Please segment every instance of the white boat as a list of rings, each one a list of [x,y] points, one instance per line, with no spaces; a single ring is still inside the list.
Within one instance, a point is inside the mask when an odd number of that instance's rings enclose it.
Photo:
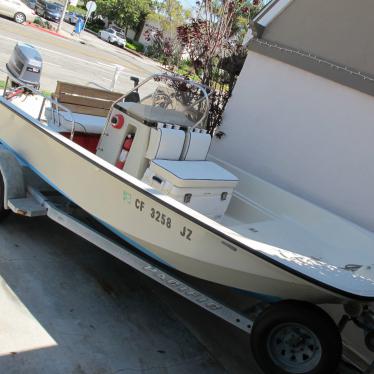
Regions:
[[[220,160],[207,161],[210,135],[196,132],[197,126],[180,111],[120,100],[114,106],[103,131],[96,155],[58,133],[50,120],[50,127],[38,121],[4,98],[1,98],[0,138],[3,144],[11,149],[45,180],[70,199],[128,241],[172,267],[194,276],[224,285],[281,299],[290,298],[314,302],[344,303],[349,300],[371,303],[374,299],[374,234],[285,192]],[[185,130],[163,128],[164,124],[182,126],[192,133],[201,148],[197,150],[197,160],[179,160],[185,140]],[[125,137],[135,130],[136,134],[123,171],[115,166]],[[164,147],[166,154],[146,156],[151,138],[154,145]],[[176,187],[166,193],[160,193],[159,180],[151,180],[156,176]],[[111,119],[123,114],[125,125],[119,130],[112,126]],[[177,196],[192,195],[189,203],[182,203],[169,196]],[[64,126],[71,126],[68,113],[59,111]],[[83,115],[76,115],[76,130]],[[209,211],[213,210],[209,217],[197,211]],[[221,200],[220,192],[228,194],[226,200]],[[171,138],[159,137],[163,131]],[[228,209],[220,216],[228,202]],[[155,75],[149,82],[161,77]],[[230,200],[231,192],[237,183]]]
[[[291,299],[316,304],[326,303],[348,305],[360,313],[374,302],[374,234],[261,180],[220,159],[216,159],[208,154],[212,139],[204,128],[209,106],[208,95],[205,88],[196,83],[167,75],[155,75],[143,82],[135,89],[115,101],[105,121],[88,114],[71,113],[55,103],[46,110],[47,122],[34,117],[20,108],[15,99],[0,98],[0,135],[1,143],[51,186],[90,214],[120,237],[142,251],[173,268],[190,275],[222,285],[246,291],[272,301]],[[81,135],[98,137],[97,132],[102,133],[95,153],[76,143]],[[250,150],[241,156],[250,158]],[[140,101],[134,98],[134,93],[140,96]]]

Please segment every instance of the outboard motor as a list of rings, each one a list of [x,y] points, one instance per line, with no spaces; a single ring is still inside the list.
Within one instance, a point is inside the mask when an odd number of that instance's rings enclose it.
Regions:
[[[12,81],[12,87],[16,87],[20,84],[11,79],[13,77],[20,81],[23,85],[28,85],[38,90],[40,86],[40,80],[42,69],[43,63],[41,55],[35,47],[29,44],[18,42],[14,48],[11,56],[9,61],[6,65],[10,78],[11,83]]]

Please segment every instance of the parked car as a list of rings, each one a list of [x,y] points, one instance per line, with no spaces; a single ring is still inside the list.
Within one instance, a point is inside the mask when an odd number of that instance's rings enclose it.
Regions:
[[[54,21],[55,22],[59,22],[61,18],[61,12],[60,7],[53,3],[50,3],[44,0],[37,0],[35,8],[36,15],[37,14],[48,20]]]
[[[116,31],[112,28],[107,28],[109,29],[98,31],[98,36],[99,38],[112,44],[115,44],[123,48],[124,47],[126,43],[126,39],[124,34],[120,32]]]
[[[77,23],[78,19],[78,17],[76,13],[72,12],[66,12],[65,14],[64,21],[74,25]]]
[[[62,14],[64,7],[64,5],[58,2],[54,2],[53,4],[55,4],[59,9],[61,14]]]
[[[26,4],[30,7],[28,8],[35,9],[36,4],[36,0],[27,0]]]
[[[15,22],[19,23],[23,23],[26,21],[32,22],[35,18],[35,12],[31,9],[25,4],[19,0],[0,0],[0,14],[9,17],[13,18]]]

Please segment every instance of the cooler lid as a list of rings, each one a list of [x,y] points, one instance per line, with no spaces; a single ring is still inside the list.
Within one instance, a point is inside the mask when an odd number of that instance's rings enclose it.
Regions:
[[[220,166],[210,161],[192,161],[158,160],[153,160],[150,165],[150,170],[160,177],[167,180],[175,186],[180,187],[193,187],[197,188],[216,187],[214,188],[225,187],[229,187],[234,188],[238,182],[238,178]]]

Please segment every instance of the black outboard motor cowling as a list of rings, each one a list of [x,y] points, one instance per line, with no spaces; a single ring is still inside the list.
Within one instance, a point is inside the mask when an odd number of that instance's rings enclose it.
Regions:
[[[11,56],[9,61],[6,65],[7,69],[10,74],[10,79],[12,76],[21,82],[26,85],[30,85],[34,88],[39,89],[40,85],[40,80],[42,69],[43,63],[41,55],[35,47],[29,44],[22,43],[18,42],[14,48]],[[13,81],[13,86],[17,86],[16,82]]]

